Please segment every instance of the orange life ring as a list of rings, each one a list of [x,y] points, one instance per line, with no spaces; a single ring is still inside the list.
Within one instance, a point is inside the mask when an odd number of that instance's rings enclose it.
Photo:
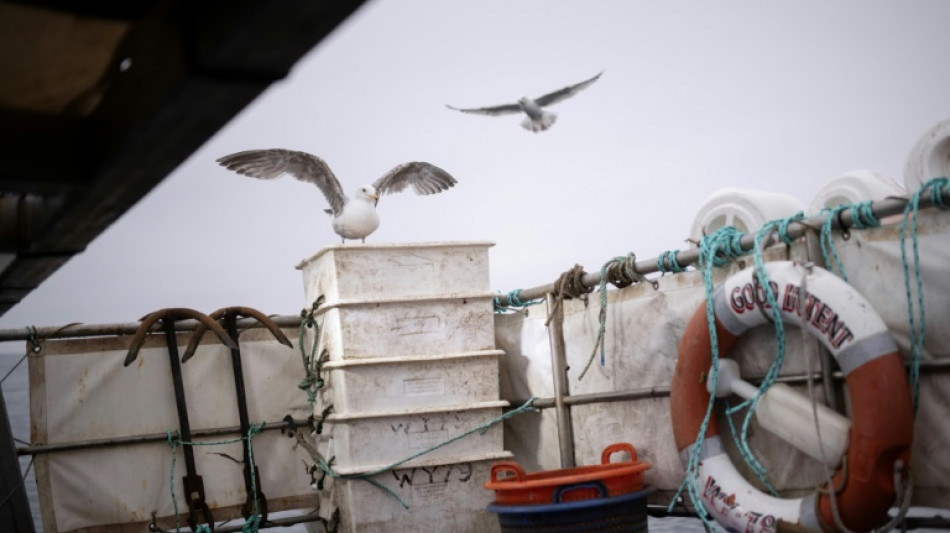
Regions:
[[[799,302],[799,289],[804,267],[792,262],[767,262],[766,270],[785,323],[803,325],[818,337],[835,358],[843,371],[851,401],[851,425],[846,472],[839,466],[833,478],[837,505],[842,524],[852,531],[866,531],[883,524],[895,499],[894,475],[896,460],[908,464],[913,434],[913,414],[905,371],[898,350],[882,319],[855,289],[826,270],[815,268],[807,277],[808,301]],[[774,498],[760,492],[740,476],[720,445],[715,418],[710,419],[701,451],[701,464],[696,474],[703,505],[725,527],[750,532],[775,531],[779,520],[800,524],[813,529],[835,531],[829,494],[817,492],[800,499]],[[685,465],[697,437],[710,399],[704,380],[711,368],[712,354],[705,302],[693,315],[682,338],[671,388],[671,415],[675,442]],[[771,320],[771,311],[751,268],[733,275],[713,295],[718,353],[724,357],[735,340],[747,330]]]

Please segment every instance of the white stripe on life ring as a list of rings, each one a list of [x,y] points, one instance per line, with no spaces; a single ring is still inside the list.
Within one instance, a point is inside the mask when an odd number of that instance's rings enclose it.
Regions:
[[[845,374],[878,357],[897,351],[897,347],[889,333],[885,324],[866,299],[852,287],[824,269],[813,269],[807,276],[807,291],[803,302],[798,290],[806,267],[793,262],[771,262],[764,265],[784,323],[806,327],[835,357]],[[754,279],[754,269],[749,268],[732,276],[717,289],[714,295],[715,314],[725,328],[737,337],[746,331],[771,320],[772,312],[766,300],[764,287]]]
[[[748,482],[738,471],[724,450],[719,436],[705,438],[702,445],[701,458],[697,474],[697,487],[701,500],[707,511],[716,522],[731,531],[746,533],[769,533],[777,531],[778,521],[782,520],[791,523],[801,523],[808,525],[809,520],[802,520],[804,514],[813,514],[810,510],[814,505],[814,496],[803,498],[786,499],[773,497],[762,492]],[[688,454],[693,446],[690,446],[681,453]]]

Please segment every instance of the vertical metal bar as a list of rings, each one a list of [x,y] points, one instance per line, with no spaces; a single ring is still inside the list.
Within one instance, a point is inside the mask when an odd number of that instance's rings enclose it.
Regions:
[[[554,294],[548,293],[546,299],[546,307],[548,316],[550,320],[548,328],[551,351],[554,394],[560,456],[562,468],[571,468],[575,466],[573,428],[570,408],[564,401],[565,397],[569,395],[569,387],[565,344],[563,334],[563,306],[554,307]],[[557,316],[551,317],[551,312],[556,312]]]
[[[250,426],[245,393],[245,386],[243,376],[243,372],[240,349],[232,349],[230,350],[238,408],[239,420],[242,436],[245,436]],[[226,326],[224,327],[235,344],[239,346],[239,341],[236,323],[236,317],[232,312],[227,312],[224,316]]]
[[[839,412],[843,412],[838,403],[838,393],[833,378],[833,360],[831,355],[828,351],[816,338],[813,342],[817,345],[819,355],[820,371],[822,378],[822,384],[825,397],[825,402],[827,406]],[[812,263],[826,269],[820,247],[818,236],[814,231],[807,231],[805,234],[805,244],[807,256]],[[806,336],[807,334],[803,327],[801,334]],[[804,302],[799,302],[799,305],[804,306]]]
[[[171,318],[162,318],[165,334],[175,392],[176,406],[180,426],[179,433],[183,441],[190,441],[191,437],[181,366],[177,345],[177,339],[174,322]],[[196,471],[193,450],[188,444],[182,447],[188,474],[192,474]]]
[[[211,532],[214,533],[214,520],[209,507],[206,503],[202,477],[197,474],[194,456],[194,451],[191,444],[184,444],[182,448],[186,466],[186,475],[182,477],[182,484],[189,510],[189,514],[186,521],[193,531],[196,531],[199,523],[206,524]],[[189,422],[181,366],[177,344],[177,336],[173,316],[168,315],[162,319],[171,366],[172,378],[175,390],[176,406],[180,423],[179,434],[181,439],[187,443],[192,439]],[[203,515],[203,522],[199,522],[199,512]]]
[[[0,524],[3,524],[3,530],[13,533],[35,533],[29,501],[26,493],[24,480],[19,463],[4,397],[0,392],[0,498],[6,498],[4,502],[0,503]]]
[[[237,328],[237,313],[231,309],[224,313],[225,329],[237,348],[230,349],[241,434],[244,438],[250,439],[249,431],[250,427],[242,365],[239,336]],[[263,521],[267,521],[267,507],[266,498],[259,486],[261,478],[257,464],[252,464],[251,457],[251,441],[242,444],[243,466],[246,495],[246,501],[242,509],[242,513],[245,518],[249,518],[252,514],[260,513]],[[252,480],[252,473],[257,486]]]

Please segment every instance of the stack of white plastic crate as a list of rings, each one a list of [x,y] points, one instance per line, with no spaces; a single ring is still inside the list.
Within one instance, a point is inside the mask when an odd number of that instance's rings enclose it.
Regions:
[[[347,245],[327,247],[300,264],[308,303],[325,298],[315,316],[320,328],[319,347],[329,351],[329,361],[321,366],[325,383],[314,408],[316,417],[332,405],[316,445],[338,475],[368,477],[325,479],[319,495],[321,516],[329,520],[338,508],[341,520],[339,531],[354,533],[405,531],[485,532],[498,530],[497,518],[485,509],[494,496],[483,488],[493,461],[510,457],[503,447],[501,423],[452,440],[499,417],[507,403],[499,400],[498,359],[502,352],[494,349],[493,295],[489,289],[488,242],[450,242],[421,244]]]

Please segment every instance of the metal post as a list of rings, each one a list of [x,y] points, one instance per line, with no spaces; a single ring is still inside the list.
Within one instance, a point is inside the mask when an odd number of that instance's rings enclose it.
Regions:
[[[563,306],[554,304],[555,298],[552,293],[547,293],[546,308],[550,320],[548,328],[551,351],[554,394],[560,456],[562,469],[575,467],[573,428],[570,408],[564,401],[569,394],[568,370],[563,332]],[[553,311],[557,316],[551,316]]]
[[[0,504],[0,522],[3,526],[2,530],[14,533],[31,533],[35,532],[30,506],[26,493],[24,480],[19,463],[4,397],[0,392],[0,498],[5,498]]]

